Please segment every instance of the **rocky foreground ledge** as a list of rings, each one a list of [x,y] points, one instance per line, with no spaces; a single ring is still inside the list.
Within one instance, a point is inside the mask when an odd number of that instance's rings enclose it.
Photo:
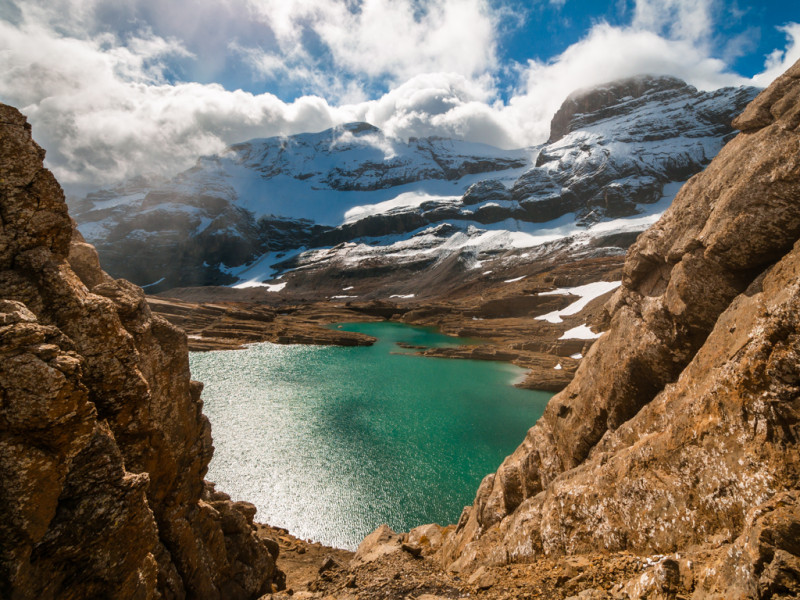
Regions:
[[[32,141],[30,126],[16,109],[0,104],[0,508],[0,597],[14,599],[153,598],[251,599],[282,585],[283,575],[275,565],[278,547],[255,536],[252,504],[232,501],[203,479],[213,452],[209,422],[202,413],[201,384],[190,379],[186,334],[151,312],[141,289],[125,280],[113,280],[100,269],[95,249],[74,235],[61,187],[42,165],[45,152]]]

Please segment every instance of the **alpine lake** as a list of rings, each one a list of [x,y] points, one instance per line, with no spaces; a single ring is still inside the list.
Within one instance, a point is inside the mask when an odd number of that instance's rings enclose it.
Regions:
[[[353,550],[363,538],[383,522],[399,532],[427,523],[456,523],[464,506],[472,503],[480,481],[510,455],[542,413],[552,393],[518,389],[512,386],[526,371],[509,363],[423,357],[397,344],[431,347],[466,343],[461,339],[395,323],[346,323],[337,327],[379,338],[373,346],[358,347],[258,344],[236,351],[195,352],[190,354],[191,375],[204,383],[204,411],[212,423],[215,453],[206,477],[236,500],[248,500],[258,507],[257,521],[289,529],[295,536]]]

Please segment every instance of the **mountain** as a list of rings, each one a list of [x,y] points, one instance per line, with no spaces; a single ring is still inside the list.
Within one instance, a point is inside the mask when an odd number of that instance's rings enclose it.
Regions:
[[[387,138],[380,130],[366,123],[353,123],[314,134],[255,140],[231,146],[223,155],[201,158],[195,167],[155,189],[139,180],[113,190],[92,194],[72,206],[84,237],[101,248],[103,259],[116,275],[121,273],[142,285],[166,277],[171,284],[237,282],[227,267],[238,267],[266,253],[313,245],[324,233],[348,219],[348,212],[365,202],[396,201],[398,196],[419,197],[420,190],[450,190],[455,182],[471,181],[484,172],[523,168],[529,161],[525,151],[503,151],[486,145],[434,138],[412,139],[406,143]]]
[[[140,180],[72,202],[71,209],[85,238],[97,247],[104,265],[114,276],[123,276],[154,291],[178,286],[244,283],[259,284],[283,273],[289,289],[309,290],[326,279],[375,278],[382,284],[405,273],[410,284],[419,272],[437,273],[436,280],[457,279],[491,257],[521,255],[531,248],[540,254],[569,244],[575,252],[618,253],[665,209],[681,183],[708,164],[732,133],[730,121],[757,93],[753,88],[729,88],[703,93],[675,78],[643,76],[577,92],[569,97],[553,119],[551,140],[544,145],[520,150],[503,150],[486,145],[439,138],[392,139],[368,123],[353,123],[319,133],[256,140],[234,145],[221,155],[201,158],[195,167],[157,186]]]
[[[484,480],[456,525],[428,525],[397,536],[383,526],[365,539],[349,566],[329,557],[314,568],[313,590],[295,594],[307,598],[509,598],[542,597],[589,599],[780,599],[800,596],[800,155],[800,61],[754,100],[733,123],[741,131],[702,173],[685,184],[666,213],[633,244],[626,257],[622,282],[605,308],[607,330],[588,351],[571,384],[554,398],[515,452]],[[277,567],[278,543],[259,538],[252,504],[235,502],[203,480],[212,451],[209,423],[202,413],[201,384],[190,380],[185,334],[150,312],[142,289],[102,272],[95,249],[74,232],[60,186],[42,164],[44,153],[33,141],[25,118],[15,109],[0,104],[0,407],[0,594],[4,598],[256,599],[286,583]],[[288,600],[295,590],[271,597]]]

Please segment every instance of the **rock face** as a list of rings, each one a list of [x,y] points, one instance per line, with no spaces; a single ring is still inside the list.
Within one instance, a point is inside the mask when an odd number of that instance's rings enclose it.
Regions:
[[[140,181],[87,196],[71,205],[83,235],[96,246],[108,271],[157,291],[179,286],[227,284],[237,280],[265,281],[278,272],[296,272],[301,283],[316,275],[325,280],[355,274],[365,281],[408,272],[412,278],[457,281],[472,264],[507,250],[537,248],[557,237],[574,246],[574,254],[585,252],[587,244],[599,245],[598,256],[611,247],[618,253],[650,222],[645,217],[662,211],[681,183],[705,167],[732,133],[730,122],[756,94],[755,88],[729,88],[703,93],[675,78],[644,76],[612,83],[570,96],[554,119],[551,142],[533,148],[509,150],[444,138],[394,139],[367,123],[353,123],[315,134],[254,140],[231,146],[223,155],[201,158],[195,167],[165,183],[148,185]],[[591,233],[592,225],[616,220],[617,224]],[[463,263],[459,268],[442,269],[446,261]]]
[[[439,554],[444,564],[458,570],[596,550],[704,554],[696,565],[666,565],[690,573],[696,598],[763,598],[800,592],[800,241],[800,62],[759,96],[733,124],[743,132],[726,146],[704,172],[690,179],[660,221],[639,237],[627,255],[622,286],[606,306],[610,330],[592,347],[571,384],[553,399],[520,447],[483,481],[472,506],[465,509],[455,531],[447,537]],[[636,588],[654,581],[652,573],[630,589],[630,598],[656,593]]]
[[[632,113],[637,108],[650,101],[656,95],[667,97],[673,96],[677,92],[685,92],[691,88],[686,83],[675,77],[663,76],[657,77],[645,75],[616,81],[604,85],[578,90],[570,94],[551,120],[551,131],[548,143],[554,143],[573,131],[592,123],[603,119]],[[720,124],[729,125],[728,121]]]
[[[0,104],[0,357],[0,572],[0,597],[17,599],[34,598],[254,598],[281,580],[274,558],[253,533],[254,506],[234,501],[202,480],[213,452],[209,424],[202,412],[201,384],[190,380],[185,334],[150,312],[141,289],[124,280],[114,280],[100,269],[96,252],[73,229],[61,189],[50,172],[42,167],[44,152],[31,140],[30,127],[18,110]]]

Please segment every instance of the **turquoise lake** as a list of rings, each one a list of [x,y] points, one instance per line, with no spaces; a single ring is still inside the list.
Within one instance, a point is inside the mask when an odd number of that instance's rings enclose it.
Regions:
[[[340,327],[379,338],[372,347],[345,347],[257,344],[245,350],[190,353],[192,377],[204,382],[204,410],[212,424],[215,452],[207,477],[236,500],[248,500],[258,506],[257,520],[290,529],[295,536],[353,550],[363,537],[383,522],[399,532],[429,522],[455,523],[465,505],[471,504],[480,481],[510,454],[542,413],[552,393],[515,389],[512,384],[525,370],[505,363],[419,357],[397,346],[398,342],[432,347],[458,343],[457,339],[423,329],[392,323],[349,323]]]

